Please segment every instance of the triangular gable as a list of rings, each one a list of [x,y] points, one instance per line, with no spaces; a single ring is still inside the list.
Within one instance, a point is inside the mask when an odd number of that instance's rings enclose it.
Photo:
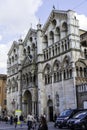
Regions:
[[[50,20],[51,22],[54,18],[56,13],[57,14],[65,14],[63,15],[67,14],[67,11],[55,10],[56,9],[52,10],[46,22],[43,27],[43,31],[45,32],[48,27],[50,23]]]
[[[31,56],[26,56],[22,63],[22,67],[27,66],[27,65],[31,64],[32,61]]]
[[[11,54],[14,48],[18,48],[18,43],[15,41],[13,41],[12,45],[8,53],[8,55],[12,55]]]
[[[31,36],[36,34],[36,30],[31,28],[30,28],[24,40],[24,43],[26,43],[26,41],[30,38],[28,37],[32,37]]]

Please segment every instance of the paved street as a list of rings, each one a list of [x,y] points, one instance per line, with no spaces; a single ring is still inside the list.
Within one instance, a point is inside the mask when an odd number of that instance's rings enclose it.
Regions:
[[[14,125],[7,124],[4,122],[0,122],[0,130],[15,130],[15,129]],[[63,129],[54,128],[53,124],[54,126],[54,123],[53,122],[49,122],[48,125],[48,130],[70,130],[65,128],[66,129]],[[27,125],[25,124],[24,123],[22,129],[19,124],[17,127],[16,130],[27,130]],[[36,128],[36,130],[37,130],[37,129]]]

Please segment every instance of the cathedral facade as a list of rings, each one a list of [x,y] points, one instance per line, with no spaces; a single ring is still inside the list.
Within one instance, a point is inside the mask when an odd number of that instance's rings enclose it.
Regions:
[[[35,115],[38,114],[36,115],[46,114],[48,120],[52,121],[55,113],[57,114],[64,110],[64,109],[71,108],[83,107],[83,105],[84,99],[81,104],[80,107],[78,101],[80,100],[81,96],[79,96],[80,91],[82,85],[84,85],[86,89],[87,78],[86,47],[85,43],[81,42],[79,26],[79,22],[76,17],[74,11],[69,10],[65,11],[57,10],[54,9],[50,14],[46,22],[43,27],[38,22],[37,29],[30,28],[24,40],[20,39],[17,41],[13,41],[12,45],[8,53],[7,68],[7,104],[8,112],[13,112],[17,109],[21,109],[23,113],[25,116],[30,112]]]

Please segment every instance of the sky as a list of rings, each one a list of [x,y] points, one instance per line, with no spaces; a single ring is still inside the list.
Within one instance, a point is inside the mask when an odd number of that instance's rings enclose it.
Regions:
[[[77,15],[77,17],[79,20],[79,24],[81,29],[83,29],[87,30],[87,0],[0,0],[0,74],[7,74],[7,55],[10,48],[13,42],[14,41],[18,41],[18,39],[23,38],[25,37],[30,27],[35,28],[39,21],[39,19],[43,27],[49,15],[53,8],[54,5],[56,10],[66,10],[70,9],[76,11]]]

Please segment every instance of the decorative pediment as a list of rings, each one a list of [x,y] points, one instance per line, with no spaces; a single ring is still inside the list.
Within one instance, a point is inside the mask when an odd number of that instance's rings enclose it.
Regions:
[[[32,63],[32,56],[30,55],[28,56],[26,56],[23,62],[22,67],[26,66]]]
[[[47,29],[51,21],[54,25],[55,22],[55,19],[56,13],[59,17],[61,15],[62,16],[66,16],[67,15],[67,11],[62,11],[53,9],[50,14],[48,18],[46,23],[45,23],[43,27],[43,31],[44,33]]]
[[[24,44],[25,43],[31,38],[29,37],[32,37],[36,35],[36,30],[31,28],[30,28],[24,40]]]
[[[18,43],[15,41],[13,41],[12,45],[8,53],[8,55],[12,55],[11,54],[14,49],[14,48],[18,48]]]

